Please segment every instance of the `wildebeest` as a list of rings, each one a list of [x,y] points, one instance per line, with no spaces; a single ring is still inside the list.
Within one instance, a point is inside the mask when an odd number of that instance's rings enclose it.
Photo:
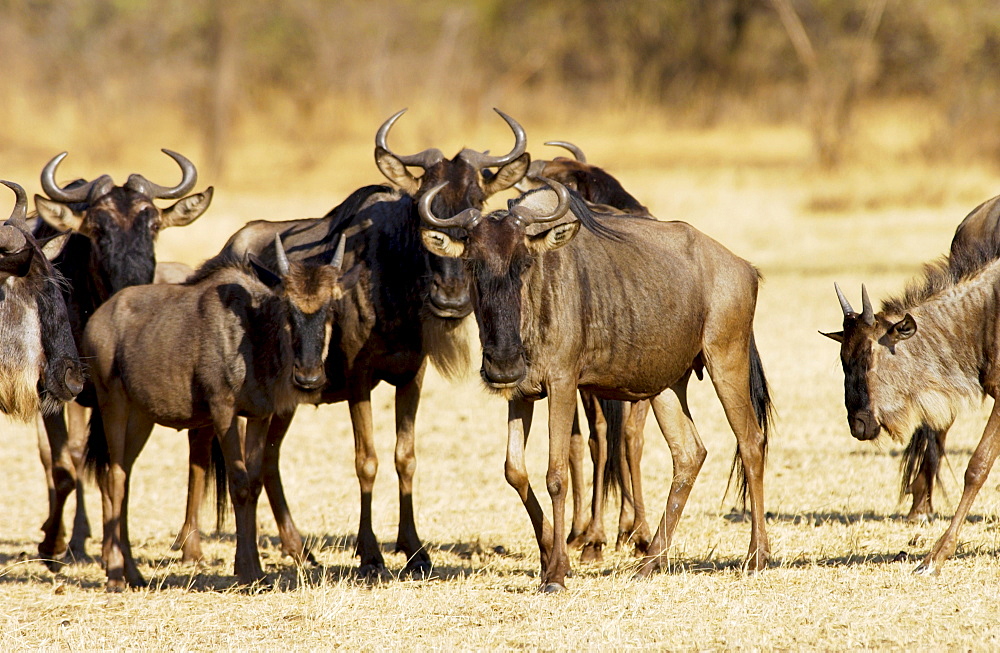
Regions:
[[[56,182],[56,170],[67,154],[63,152],[47,163],[41,174],[42,189],[49,197],[34,196],[39,218],[34,234],[41,239],[70,230],[69,241],[60,255],[53,260],[54,267],[68,280],[63,291],[73,335],[78,347],[87,322],[96,309],[114,293],[127,286],[152,283],[154,276],[154,242],[161,229],[189,224],[202,215],[211,202],[213,189],[185,197],[198,180],[195,166],[180,154],[163,149],[182,169],[182,180],[174,187],[160,186],[137,174],[131,174],[123,186],[116,186],[110,176],[104,175],[90,181],[78,180],[63,187]],[[67,551],[61,514],[69,494],[77,488],[77,511],[70,551],[75,556],[84,556],[84,544],[90,530],[84,511],[79,473],[85,440],[85,418],[82,408],[71,404],[67,411],[70,421],[69,429],[62,413],[43,416],[45,437],[39,432],[40,450],[49,486],[49,515],[43,527],[44,537],[38,548],[42,559],[53,560]],[[76,401],[81,405],[93,404],[92,392],[85,390]],[[156,207],[154,199],[179,199],[175,204],[163,209]]]
[[[10,216],[0,227],[0,411],[15,419],[27,421],[39,411],[49,414],[60,410],[63,402],[69,401],[83,389],[84,378],[75,343],[70,332],[65,303],[60,290],[61,279],[48,260],[57,255],[65,244],[66,237],[59,237],[39,245],[26,224],[27,195],[19,185],[9,181],[0,182],[15,192],[16,202]]]
[[[255,253],[268,263],[267,243],[280,233],[290,259],[308,261],[326,256],[338,235],[349,233],[347,264],[362,266],[360,282],[341,301],[326,361],[327,383],[321,393],[321,403],[348,401],[355,441],[355,466],[360,484],[361,504],[357,546],[360,576],[378,576],[385,572],[384,559],[372,528],[371,503],[378,462],[374,445],[370,393],[382,380],[395,386],[396,435],[395,466],[399,481],[400,517],[396,548],[408,558],[403,572],[422,575],[431,570],[430,558],[418,536],[414,518],[412,487],[415,468],[415,420],[427,358],[446,374],[468,366],[467,347],[460,330],[461,320],[472,311],[464,268],[455,260],[429,254],[420,243],[421,222],[416,203],[434,185],[448,180],[448,192],[434,194],[433,209],[448,217],[469,208],[481,208],[488,197],[513,185],[523,176],[529,165],[524,129],[512,118],[497,110],[515,134],[515,145],[509,153],[496,157],[466,148],[448,161],[437,148],[406,156],[393,153],[387,145],[388,132],[403,111],[391,116],[376,132],[375,160],[381,172],[401,190],[374,185],[359,189],[323,218],[281,222],[253,221],[232,236],[220,255]],[[302,559],[308,556],[287,505],[281,485],[277,450],[269,448],[264,463],[264,483],[278,526],[283,551]],[[188,519],[182,529],[186,557],[197,557],[197,532]],[[282,441],[292,417],[277,415],[271,422],[269,441]],[[208,455],[204,449],[196,461],[193,449],[192,464],[204,465]],[[423,174],[416,178],[407,167],[421,167]],[[497,168],[496,174],[484,175],[487,168]],[[188,501],[197,507],[198,497]]]
[[[964,404],[988,396],[995,399],[1000,391],[1000,372],[997,367],[996,350],[1000,335],[997,322],[1000,274],[1000,248],[995,240],[981,243],[976,255],[928,266],[922,282],[911,285],[901,297],[884,301],[880,313],[875,313],[866,291],[862,289],[862,313],[855,312],[838,286],[837,292],[844,315],[843,331],[827,335],[841,342],[841,358],[845,376],[845,402],[851,434],[862,441],[876,438],[883,429],[898,441],[923,425],[944,434]],[[1000,403],[995,403],[986,428],[966,470],[964,492],[948,529],[915,571],[934,575],[956,548],[959,530],[1000,449]]]
[[[901,465],[902,476],[901,495],[908,493],[912,495],[912,504],[907,516],[910,521],[928,520],[933,514],[933,488],[938,479],[941,463],[945,455],[945,445],[947,430],[936,429],[926,424],[920,424],[914,432],[903,453]],[[948,266],[959,272],[980,259],[982,247],[993,248],[1000,242],[1000,195],[984,202],[967,215],[957,229],[951,243],[947,261]]]
[[[144,584],[131,553],[127,526],[129,474],[155,422],[176,429],[210,427],[222,445],[236,518],[237,540],[235,571],[241,583],[250,583],[263,579],[256,541],[256,506],[261,486],[260,472],[266,440],[267,427],[272,414],[291,415],[297,403],[313,398],[326,381],[322,365],[334,308],[341,295],[344,238],[329,266],[289,262],[277,236],[274,243],[276,274],[251,257],[215,258],[183,284],[161,284],[130,287],[116,294],[95,312],[84,333],[83,350],[89,358],[99,407],[93,411],[88,459],[96,463],[104,502],[104,531],[103,556],[110,591]],[[239,415],[247,418],[245,444],[241,442]]]
[[[637,553],[643,553],[648,545],[650,537],[642,496],[639,464],[643,442],[643,430],[649,407],[649,401],[629,403],[600,399],[581,391],[581,397],[590,427],[590,447],[594,470],[591,510],[587,512],[584,498],[584,446],[578,418],[574,420],[570,448],[570,464],[573,504],[573,517],[567,544],[582,549],[581,558],[584,562],[601,559],[605,536],[603,520],[604,499],[609,487],[618,486],[621,502],[616,549],[630,541],[634,543]],[[547,141],[546,145],[560,146],[571,152],[575,159],[560,157],[551,160],[533,160],[525,177],[516,186],[522,192],[543,186],[548,178],[576,191],[587,202],[598,206],[593,208],[613,215],[612,208],[635,216],[652,218],[645,207],[621,185],[617,179],[599,167],[588,163],[581,148],[566,141]],[[608,465],[608,446],[624,448],[624,456],[621,452],[610,458],[612,464]],[[631,474],[630,461],[636,469],[636,475]]]
[[[568,566],[565,538],[565,506],[569,441],[578,388],[602,398],[632,401],[652,398],[652,408],[671,451],[674,471],[666,511],[639,572],[645,576],[659,567],[706,453],[687,409],[686,386],[693,368],[704,361],[737,439],[744,493],[749,492],[752,519],[747,567],[762,570],[770,556],[763,509],[763,479],[770,401],[752,330],[759,273],[756,269],[686,223],[600,215],[555,181],[550,188],[526,193],[503,210],[485,215],[471,208],[451,218],[437,218],[431,205],[440,185],[421,198],[419,208],[427,227],[421,237],[430,251],[462,260],[469,274],[483,353],[481,375],[488,388],[508,398],[508,438],[505,475],[524,503],[534,528],[541,555],[541,590],[563,590]],[[535,400],[547,396],[549,404],[549,463],[545,482],[552,501],[553,522],[550,526],[530,486],[523,456]],[[460,229],[465,237],[456,239],[445,230]]]

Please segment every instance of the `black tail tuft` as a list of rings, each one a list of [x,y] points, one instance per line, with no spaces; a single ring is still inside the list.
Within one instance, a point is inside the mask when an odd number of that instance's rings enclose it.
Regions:
[[[228,512],[228,482],[224,455],[219,438],[212,436],[211,456],[207,474],[209,478],[214,478],[216,517],[216,532],[222,532],[225,526],[226,516]]]
[[[757,421],[763,435],[762,450],[765,461],[774,410],[768,385],[754,337],[752,334],[749,345],[749,361],[750,365],[749,384],[750,396]],[[735,479],[736,485],[739,489],[738,508],[743,511],[746,506],[748,487],[745,471],[739,451],[738,446],[731,467],[730,477],[726,490],[727,494]]]
[[[604,491],[605,497],[609,496],[613,489],[621,494],[619,496],[627,496],[629,489],[624,487],[624,480],[622,460],[624,455],[624,401],[599,399],[599,404],[605,418],[607,426],[607,456],[604,471]]]
[[[102,418],[99,408],[93,407],[89,423],[89,433],[85,451],[85,469],[92,478],[101,479],[107,472],[110,465],[110,454]]]
[[[928,475],[928,495],[932,493],[934,480],[941,481],[941,462],[944,457],[945,453],[939,443],[940,432],[923,423],[914,432],[909,442],[903,452],[900,466],[901,478],[900,501],[904,498],[915,480],[927,470],[932,472]]]

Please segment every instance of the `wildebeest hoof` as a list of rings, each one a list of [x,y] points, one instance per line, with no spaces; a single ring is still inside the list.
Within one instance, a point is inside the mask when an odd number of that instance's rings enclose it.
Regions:
[[[106,593],[122,593],[127,590],[127,586],[123,580],[108,580],[106,586]]]
[[[592,563],[601,562],[603,559],[603,555],[602,551],[603,545],[598,543],[587,543],[582,550],[580,559],[582,563]]]
[[[389,573],[383,563],[369,563],[360,565],[357,571],[357,579],[361,581],[370,583],[385,580],[389,578]]]
[[[914,569],[913,574],[923,576],[937,576],[940,570],[938,566],[926,560],[922,562]]]
[[[543,584],[540,588],[540,593],[550,594],[554,593],[558,593],[566,591],[566,587],[561,583],[553,582]]]
[[[421,580],[431,578],[433,567],[429,560],[415,560],[407,564],[403,571],[403,575],[412,579]]]

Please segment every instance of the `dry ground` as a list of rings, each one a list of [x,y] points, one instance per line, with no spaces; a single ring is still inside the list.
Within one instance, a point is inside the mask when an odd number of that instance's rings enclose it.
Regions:
[[[436,565],[435,579],[395,580],[371,586],[352,580],[359,501],[346,406],[301,409],[284,446],[283,470],[298,525],[311,538],[321,566],[299,570],[280,556],[273,521],[264,502],[259,513],[264,561],[276,587],[253,596],[230,590],[234,544],[229,521],[226,534],[208,537],[204,566],[182,566],[169,546],[183,517],[185,435],[158,428],[136,466],[131,505],[133,544],[152,589],[107,596],[97,563],[68,566],[55,576],[32,559],[44,513],[44,487],[32,428],[6,424],[0,432],[4,460],[0,522],[0,648],[278,649],[283,648],[837,648],[873,647],[994,649],[1000,646],[999,490],[995,478],[986,483],[963,533],[961,550],[937,578],[914,577],[910,571],[947,525],[942,519],[921,527],[901,520],[907,506],[897,502],[899,444],[854,442],[844,420],[842,379],[836,345],[815,332],[837,328],[842,316],[831,286],[837,279],[856,302],[864,280],[875,298],[897,291],[922,262],[945,251],[954,227],[970,208],[1000,190],[1000,178],[989,170],[913,163],[904,151],[858,157],[858,163],[834,175],[820,175],[808,165],[808,141],[795,130],[737,130],[703,133],[664,130],[655,137],[568,133],[534,134],[532,144],[550,138],[577,140],[594,162],[604,163],[659,216],[690,221],[761,267],[764,274],[755,330],[779,415],[767,472],[767,504],[774,562],[767,572],[749,577],[737,568],[749,540],[749,526],[722,496],[735,443],[708,383],[693,383],[691,405],[709,456],[674,538],[672,570],[641,581],[631,579],[632,556],[609,550],[602,564],[575,566],[568,593],[538,596],[536,548],[524,510],[503,478],[505,405],[482,391],[475,377],[451,384],[431,373],[418,421],[417,524]],[[218,188],[216,206],[195,226],[163,234],[159,256],[195,262],[219,249],[227,235],[250,217],[288,218],[322,214],[356,183],[376,180],[373,166],[366,177],[352,171],[323,191],[273,198]],[[375,489],[374,526],[395,572],[405,563],[392,551],[397,513],[390,390],[382,387],[373,401],[382,469]],[[985,422],[986,407],[974,406],[951,433],[940,513],[949,517],[960,495],[962,471]],[[650,419],[644,463],[646,498],[656,520],[662,509],[671,474],[667,448]],[[545,421],[538,418],[528,451],[534,486],[544,494]],[[871,142],[892,137],[875,117],[867,126]],[[97,532],[100,518],[97,492],[91,489],[87,503]],[[634,161],[615,154],[624,137]]]

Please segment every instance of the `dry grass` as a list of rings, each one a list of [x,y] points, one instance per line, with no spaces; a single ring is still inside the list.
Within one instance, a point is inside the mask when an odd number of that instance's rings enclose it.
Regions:
[[[264,561],[276,587],[253,596],[230,590],[234,545],[231,534],[207,538],[205,565],[185,568],[168,548],[183,516],[186,446],[184,435],[158,428],[136,466],[130,507],[133,544],[152,589],[107,596],[98,564],[71,565],[55,576],[30,558],[39,538],[45,496],[33,429],[12,424],[0,433],[6,483],[0,491],[0,649],[31,648],[269,649],[318,648],[847,648],[870,647],[994,649],[1000,644],[1000,532],[996,524],[1000,495],[995,479],[985,485],[962,536],[961,550],[938,578],[917,578],[909,572],[946,526],[943,519],[922,527],[904,523],[897,497],[898,445],[856,443],[846,429],[837,347],[815,333],[841,322],[831,283],[836,279],[855,297],[863,280],[875,297],[897,290],[921,262],[946,250],[952,229],[967,211],[1000,188],[993,172],[909,164],[904,153],[872,153],[835,177],[821,177],[809,167],[808,140],[797,130],[721,130],[703,134],[659,128],[643,134],[599,129],[560,131],[526,124],[533,144],[555,137],[579,142],[662,217],[688,220],[760,266],[765,274],[756,323],[757,339],[780,417],[766,478],[774,564],[766,573],[748,577],[737,568],[749,540],[749,526],[722,496],[735,443],[708,383],[693,383],[691,408],[710,454],[674,539],[672,570],[641,582],[631,579],[632,556],[608,550],[604,563],[575,567],[568,593],[537,596],[537,555],[527,516],[503,478],[504,403],[483,393],[474,379],[451,385],[431,374],[418,421],[417,520],[436,566],[436,578],[424,581],[394,580],[371,586],[354,582],[352,549],[359,511],[349,423],[345,405],[301,409],[283,449],[288,494],[301,530],[312,538],[321,567],[299,570],[280,557],[275,528],[265,504],[260,512]],[[197,224],[162,235],[159,256],[195,263],[215,250],[247,218],[319,216],[355,184],[377,181],[367,142],[349,161],[328,167],[331,182],[291,195],[266,196],[219,187],[214,208]],[[373,399],[381,468],[375,490],[374,525],[394,572],[405,562],[391,551],[397,515],[390,388],[381,387]],[[959,497],[962,471],[985,422],[985,409],[976,408],[953,429],[939,510],[949,516]],[[644,465],[647,504],[658,519],[668,487],[670,465],[666,447],[650,419]],[[533,483],[544,495],[545,421],[538,418],[528,451]],[[100,512],[95,490],[87,498],[97,531]],[[480,143],[510,140],[499,127]],[[840,194],[844,202],[817,203],[816,198]],[[941,194],[920,195],[930,179]]]

